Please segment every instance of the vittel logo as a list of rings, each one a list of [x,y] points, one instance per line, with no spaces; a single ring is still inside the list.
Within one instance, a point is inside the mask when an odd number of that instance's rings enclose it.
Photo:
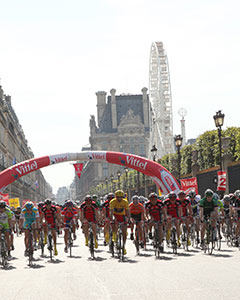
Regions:
[[[126,156],[127,164],[131,165],[132,166],[138,167],[139,168],[145,170],[147,165],[147,162],[143,162],[140,160],[136,158],[132,157]]]
[[[105,154],[103,153],[92,153],[92,157],[93,159],[104,160],[105,158]]]
[[[191,181],[182,181],[182,185],[185,187],[193,186],[196,185],[196,179],[195,179]]]
[[[63,157],[56,157],[55,160],[56,163],[60,163],[66,161],[67,161],[67,156]]]
[[[23,165],[21,165],[15,168],[15,169],[20,176],[30,172],[34,170],[37,170],[38,168],[37,162],[35,161],[31,163],[27,163]]]

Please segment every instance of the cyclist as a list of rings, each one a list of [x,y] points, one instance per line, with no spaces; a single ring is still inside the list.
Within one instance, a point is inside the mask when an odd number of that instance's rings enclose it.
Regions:
[[[61,220],[56,208],[52,203],[51,199],[47,198],[44,202],[44,206],[42,208],[41,220],[41,224],[43,224],[43,220],[45,220],[45,224],[48,226],[44,226],[44,235],[45,233],[44,239],[44,243],[46,243],[47,239],[47,233],[48,227],[49,227],[52,233],[53,240],[54,246],[54,254],[55,256],[59,254],[58,253],[56,245],[57,239],[56,233],[56,229],[57,221],[61,226]]]
[[[189,247],[191,244],[189,237],[190,231],[190,222],[192,219],[192,214],[193,216],[190,200],[185,197],[186,195],[184,191],[182,190],[181,189],[178,193],[178,200],[180,201],[181,205],[182,216],[180,216],[184,219],[182,219],[185,224],[187,231],[187,241]]]
[[[153,225],[153,222],[159,222],[158,225],[159,239],[161,247],[162,247],[163,239],[163,222],[165,222],[167,218],[166,209],[164,204],[163,201],[159,200],[157,195],[155,192],[151,192],[153,193],[150,193],[148,198],[149,200],[146,204],[145,206],[146,212],[147,217],[149,217],[149,226],[150,236],[148,237],[152,238],[151,229]]]
[[[173,218],[175,223],[178,241],[177,242],[178,247],[182,246],[181,245],[180,240],[180,218],[182,215],[182,211],[181,204],[179,200],[177,200],[177,196],[175,192],[170,192],[167,199],[164,202],[165,207],[166,205],[167,213],[167,231],[166,238],[167,242],[169,242],[171,233],[172,221]]]
[[[25,235],[25,240],[24,238],[25,246],[25,250],[24,255],[26,256],[28,255],[29,243],[29,236],[30,232],[29,228],[31,227],[33,230],[34,242],[34,250],[37,250],[36,244],[37,236],[36,230],[34,230],[40,227],[39,224],[39,214],[38,209],[34,207],[33,203],[30,201],[28,201],[25,205],[22,211],[20,219],[20,230],[24,229]]]
[[[235,244],[237,248],[239,245],[239,240],[238,242],[240,227],[240,190],[236,190],[234,193],[234,198],[235,198],[233,206],[234,212],[235,210],[236,221],[235,238]]]
[[[8,251],[8,259],[12,258],[10,253],[11,249],[10,234],[12,226],[12,213],[10,209],[8,207],[7,209],[6,201],[5,203],[2,199],[0,202],[0,228],[1,226],[4,230],[4,233],[7,247]]]
[[[105,201],[102,206],[104,218],[104,235],[105,239],[104,241],[104,245],[107,245],[109,243],[109,239],[110,221],[110,213],[109,209],[110,201],[114,198],[114,194],[110,192],[109,194],[108,192],[107,199]]]
[[[216,200],[214,198],[214,194],[212,190],[211,189],[207,189],[205,192],[205,197],[203,197],[200,201],[200,222],[202,223],[201,232],[201,244],[202,248],[204,244],[204,239],[206,227],[206,223],[205,222],[207,218],[213,218],[212,223],[212,225],[215,229],[216,225],[216,221],[218,217],[218,204]]]
[[[85,237],[85,245],[88,246],[88,240],[89,222],[93,223],[92,224],[92,229],[95,243],[95,247],[97,250],[98,246],[97,238],[96,234],[97,230],[96,224],[98,221],[98,214],[97,210],[98,210],[96,203],[93,200],[91,196],[92,195],[87,195],[84,200],[80,207],[81,214],[80,215],[80,219],[82,223],[82,226]]]
[[[18,206],[14,212],[15,216],[16,226],[20,227],[19,226],[20,218],[22,209],[21,209],[20,205],[19,208]]]
[[[232,232],[232,213],[233,213],[232,209],[231,200],[229,196],[230,195],[225,195],[223,198],[223,203],[224,201],[223,205],[224,215],[224,220],[223,222],[227,225],[228,221],[229,222],[231,230]]]
[[[192,209],[193,217],[195,220],[196,224],[195,231],[196,229],[197,239],[197,243],[200,243],[199,235],[200,229],[199,211],[199,199],[196,195],[196,192],[193,190],[189,192],[188,196],[190,201],[191,207]]]
[[[143,224],[145,217],[145,213],[144,206],[138,201],[140,200],[138,195],[134,195],[131,199],[133,201],[129,204],[129,208],[131,217],[131,226],[130,224],[131,232],[130,239],[132,240],[134,239],[133,232],[134,227],[134,223],[136,223],[136,229],[139,229],[138,230],[139,234],[140,244],[142,248],[144,247],[143,234],[143,230],[141,224]],[[136,231],[135,229],[135,237],[136,235]]]
[[[63,219],[64,225],[64,236],[65,246],[64,250],[66,254],[68,251],[68,239],[69,229],[72,224],[72,229],[74,240],[76,240],[76,228],[78,213],[72,201],[70,200],[69,199],[66,203],[65,207],[62,212]]]
[[[115,193],[115,197],[110,203],[110,218],[112,222],[114,217],[113,234],[113,241],[117,242],[116,241],[117,237],[116,234],[118,226],[118,222],[122,223],[125,222],[127,223],[130,219],[129,205],[128,200],[124,199],[124,192],[121,190],[117,190]],[[125,246],[127,234],[127,225],[123,225],[122,228],[123,234],[124,254],[128,253],[127,252]]]

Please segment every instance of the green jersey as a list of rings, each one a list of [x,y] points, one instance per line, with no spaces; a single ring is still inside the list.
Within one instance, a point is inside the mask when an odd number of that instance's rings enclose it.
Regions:
[[[10,209],[6,207],[4,212],[2,213],[0,213],[0,226],[1,226],[5,229],[9,229],[9,225],[8,220],[11,219],[12,219],[13,214],[11,210]]]
[[[208,201],[205,197],[200,200],[200,207],[204,208],[203,209],[203,214],[204,216],[208,216],[210,217],[211,212],[213,212],[215,207],[218,207],[218,203],[217,201],[213,199],[210,201]]]

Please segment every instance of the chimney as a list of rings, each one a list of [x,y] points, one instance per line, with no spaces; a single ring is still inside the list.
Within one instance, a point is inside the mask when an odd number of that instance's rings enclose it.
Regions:
[[[147,90],[149,90],[145,87],[141,90],[143,94],[143,109],[144,125],[145,127],[149,127],[149,108],[148,101]]]
[[[99,127],[103,116],[104,110],[105,112],[106,102],[106,92],[102,91],[100,91],[96,93],[97,97],[97,119],[98,125]]]
[[[111,89],[110,91],[111,95],[111,104],[112,120],[112,128],[117,128],[117,115],[116,100],[116,96],[115,98],[116,91],[115,89]]]

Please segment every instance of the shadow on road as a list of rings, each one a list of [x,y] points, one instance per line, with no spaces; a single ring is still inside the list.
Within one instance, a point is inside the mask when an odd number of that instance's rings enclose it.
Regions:
[[[54,259],[52,260],[50,259],[46,262],[56,264],[61,263],[63,263],[66,262],[58,259]]]
[[[7,265],[4,269],[3,266],[1,269],[5,271],[8,271],[16,269],[17,268],[11,265]]]
[[[218,257],[226,258],[230,258],[233,256],[231,255],[227,254],[215,253],[211,254],[213,255],[211,256],[215,257],[219,258]]]
[[[160,255],[159,259],[158,257],[155,257],[155,259],[161,261],[159,260],[164,260],[168,261],[176,259],[175,257],[172,257]]]
[[[80,256],[72,255],[71,257],[70,255],[66,257],[71,258],[78,259],[83,257]]]
[[[125,258],[123,262],[124,263],[138,263],[139,261],[133,259],[127,258]],[[119,260],[119,262],[120,262],[120,261]],[[121,260],[121,262],[122,262],[122,261]]]
[[[182,253],[177,253],[177,256],[190,257],[195,255],[193,254],[191,254],[187,252],[180,252]]]
[[[154,255],[146,253],[145,253],[141,253],[137,256],[144,257],[151,257]]]
[[[191,249],[187,251],[191,253],[192,252],[193,253],[197,253],[201,252],[200,248],[199,250],[194,249]]]

